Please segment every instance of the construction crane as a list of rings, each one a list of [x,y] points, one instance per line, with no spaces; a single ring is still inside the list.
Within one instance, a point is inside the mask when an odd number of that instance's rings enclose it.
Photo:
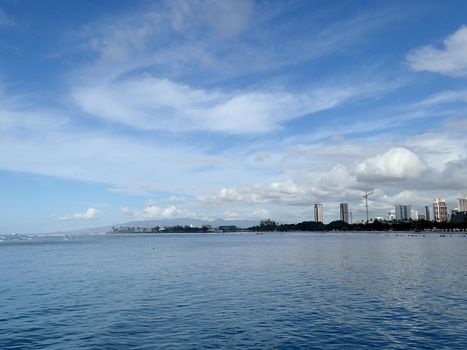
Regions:
[[[363,196],[363,197],[365,200],[365,204],[366,220],[367,225],[369,221],[368,206],[368,196],[371,196],[369,195],[374,194],[374,191],[368,192],[367,190]]]

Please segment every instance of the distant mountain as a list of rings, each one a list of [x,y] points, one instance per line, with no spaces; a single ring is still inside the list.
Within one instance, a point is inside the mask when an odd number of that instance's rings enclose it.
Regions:
[[[52,235],[78,235],[95,234],[104,233],[108,232],[112,230],[112,225],[106,225],[108,226],[92,227],[93,228],[77,229],[67,230],[57,231],[45,233],[43,234]]]
[[[126,223],[115,225],[114,226],[146,227],[164,226],[191,225],[195,226],[208,225],[215,226],[230,225],[234,225],[238,227],[245,227],[243,228],[254,226],[259,224],[259,220],[233,220],[217,219],[212,221],[206,220],[195,219],[187,218],[179,218],[175,219],[148,220],[126,222]]]
[[[178,218],[176,219],[146,220],[132,221],[119,224],[96,227],[92,228],[72,230],[52,232],[48,234],[55,234],[59,235],[66,234],[82,235],[89,234],[97,234],[111,231],[113,226],[117,227],[122,226],[136,227],[175,226],[179,225],[183,226],[187,225],[200,226],[204,225],[219,226],[225,226],[232,225],[243,228],[255,226],[259,224],[259,220],[233,220],[217,219],[212,221],[187,218]]]
[[[232,225],[243,228],[246,228],[254,226],[259,225],[260,221],[259,219],[257,220],[235,220],[215,219],[212,224],[213,226]]]

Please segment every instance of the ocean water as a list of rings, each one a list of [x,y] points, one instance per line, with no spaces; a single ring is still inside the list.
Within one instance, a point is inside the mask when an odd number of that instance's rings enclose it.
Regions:
[[[7,236],[0,237],[0,349],[229,349],[236,348],[259,349],[342,349],[372,348],[411,349],[467,349],[467,237],[460,235],[445,236],[431,235],[414,237],[379,234],[353,234],[272,233],[261,235],[250,234],[210,235],[115,235],[43,237]]]

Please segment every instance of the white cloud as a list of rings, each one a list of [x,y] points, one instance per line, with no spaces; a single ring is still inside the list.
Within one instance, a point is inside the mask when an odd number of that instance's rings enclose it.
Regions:
[[[122,207],[121,210],[121,212],[125,214],[126,215],[132,216],[134,212],[128,207]]]
[[[392,148],[386,152],[365,160],[357,166],[357,173],[359,179],[367,181],[396,180],[400,180],[418,177],[426,167],[420,158],[416,154],[405,148],[397,147],[396,148]]]
[[[142,194],[165,191],[184,196],[187,200],[169,198],[158,205],[148,203],[148,209],[135,210],[128,208],[122,211],[137,218],[187,217],[196,205],[204,205],[202,215],[219,216],[228,204],[237,213],[245,217],[253,214],[257,207],[266,204],[274,218],[286,209],[275,211],[273,206],[287,206],[296,211],[296,206],[307,207],[316,202],[360,201],[362,189],[379,188],[392,194],[409,187],[419,194],[427,189],[465,190],[465,174],[460,167],[451,167],[455,172],[455,177],[442,173],[448,162],[455,162],[465,158],[467,143],[464,133],[454,129],[415,135],[411,138],[402,140],[393,135],[375,140],[342,139],[311,144],[307,136],[285,142],[272,138],[269,143],[253,142],[216,153],[215,157],[184,144],[141,138],[131,138],[116,134],[91,132],[80,132],[69,127],[70,120],[57,112],[50,115],[41,111],[12,109],[3,112],[6,127],[0,130],[0,148],[9,152],[0,152],[0,163],[3,169],[51,175],[107,184],[119,191]],[[390,157],[395,163],[394,167],[386,168],[369,160],[383,156],[395,144],[403,145],[405,151],[394,153],[402,157]],[[427,170],[417,175],[417,168],[410,170],[411,153],[416,155],[415,166],[422,158]],[[254,161],[259,150],[268,151],[262,162]],[[368,165],[363,174],[354,165],[363,163]],[[205,164],[216,166],[200,172],[195,169]],[[190,202],[190,198],[199,197],[199,202]],[[379,197],[374,197],[377,203],[383,203]],[[244,179],[243,185],[239,183],[239,179]],[[373,177],[368,175],[371,169]]]
[[[93,208],[89,208],[83,213],[76,213],[69,216],[67,216],[59,217],[58,220],[95,220],[100,218],[98,209]]]
[[[166,203],[167,202],[171,204],[181,204],[186,202],[189,200],[185,197],[181,196],[174,196],[172,195],[166,199]]]
[[[433,169],[437,172],[443,171],[448,163],[457,161],[464,158],[467,153],[467,138],[465,138],[465,131],[458,126],[449,130],[443,132],[441,130],[415,135],[407,140],[405,140],[405,144],[408,148],[412,149],[423,157],[424,162],[426,162],[429,168]],[[457,118],[458,122],[462,122],[462,119]],[[441,184],[443,179],[438,179]]]
[[[269,203],[289,205],[303,205],[310,204],[312,199],[311,192],[306,189],[303,185],[299,185],[291,179],[281,181],[273,182],[268,185],[258,185],[249,187],[227,188],[222,188],[217,194],[200,196],[198,198],[199,202],[205,204],[216,204],[237,203],[250,204]]]
[[[159,219],[167,219],[177,217],[190,217],[194,215],[186,210],[181,210],[174,206],[170,206],[163,208],[157,205],[157,203],[151,200],[146,203],[145,209],[139,210],[133,210],[128,207],[121,208],[121,212],[138,220]]]
[[[219,191],[219,192],[215,197],[207,198],[201,197],[201,200],[207,199],[207,200],[211,199],[211,198],[221,202],[239,202],[243,201],[248,197],[241,193],[236,189],[234,188],[224,188]]]
[[[79,87],[74,90],[73,97],[76,103],[86,112],[96,116],[110,119],[139,129],[184,131],[189,130],[200,130],[238,134],[249,133],[264,133],[278,128],[285,122],[309,114],[332,108],[362,93],[362,87],[332,88],[318,88],[296,94],[280,91],[271,91],[263,90],[226,92],[218,90],[208,90],[195,88],[164,79],[158,79],[146,74],[142,76],[105,83],[98,83]]]
[[[361,12],[355,17],[340,16],[339,20],[329,21],[321,12],[299,14],[294,4],[280,5],[268,2],[199,0],[193,1],[162,1],[138,7],[120,17],[107,17],[81,30],[76,46],[85,50],[86,66],[75,66],[77,71],[64,73],[69,86],[62,90],[72,93],[75,104],[62,111],[36,108],[30,95],[21,101],[0,93],[0,169],[50,175],[97,184],[122,194],[155,195],[159,202],[150,201],[140,208],[121,207],[121,213],[136,219],[151,219],[193,216],[192,208],[202,208],[202,215],[232,217],[279,217],[288,211],[311,216],[310,208],[314,202],[326,202],[326,217],[338,214],[338,203],[343,200],[360,207],[362,190],[375,188],[372,207],[385,208],[395,200],[411,199],[421,204],[427,197],[426,192],[436,187],[451,193],[465,187],[467,143],[464,130],[459,135],[459,128],[422,134],[411,126],[398,136],[396,128],[407,124],[408,116],[400,114],[401,105],[396,105],[377,115],[371,110],[356,117],[358,111],[380,104],[372,98],[400,86],[377,78],[370,85],[367,78],[380,75],[381,65],[349,72],[319,72],[320,63],[301,80],[315,85],[297,85],[298,64],[305,62],[307,67],[314,67],[313,59],[334,52],[345,56],[346,50],[358,41],[369,42],[369,32],[393,20],[397,11]],[[466,28],[462,28],[446,41],[443,50],[430,47],[416,50],[408,56],[428,65],[449,62],[444,74],[462,74],[463,40]],[[434,105],[466,101],[466,92],[462,90],[439,93],[412,108],[418,113],[421,106],[432,111]],[[324,115],[316,121],[302,124],[296,118],[341,106],[348,103],[349,110]],[[282,6],[295,13],[293,22],[275,16],[273,9]],[[99,214],[87,211],[61,218],[83,220]],[[63,105],[69,100],[67,94],[51,102]],[[162,132],[167,130],[180,132],[193,131],[197,134]],[[367,99],[354,108],[351,102]],[[261,135],[282,128],[284,132]],[[422,52],[432,55],[423,61]],[[281,16],[289,16],[283,11],[276,11]],[[287,123],[295,120],[288,130]]]
[[[267,209],[263,208],[254,208],[236,207],[234,210],[230,209],[224,211],[219,214],[224,219],[230,220],[234,219],[253,220],[265,219],[271,216],[271,212]]]
[[[25,172],[63,177],[83,181],[105,183],[118,192],[135,194],[145,194],[162,190],[171,191],[175,193],[182,191],[192,191],[196,182],[196,188],[201,190],[210,184],[218,184],[239,174],[237,170],[232,170],[219,177],[215,174],[191,171],[199,166],[220,165],[219,160],[224,157],[212,157],[200,150],[196,150],[188,143],[174,141],[140,137],[128,137],[118,133],[111,133],[107,131],[85,130],[74,123],[73,119],[59,111],[53,111],[14,108],[4,109],[0,108],[0,167],[5,170]]]
[[[425,46],[414,50],[406,57],[412,69],[418,71],[429,71],[457,77],[467,76],[467,26],[461,26],[458,30],[443,41],[443,48],[438,48],[431,46]]]
[[[339,163],[332,166],[331,169],[322,172],[318,177],[316,182],[319,187],[320,188],[329,192],[343,192],[357,188],[358,188],[357,179],[354,173],[353,173],[344,165]]]
[[[242,209],[250,208],[250,213],[255,213],[259,205],[267,205],[269,211],[274,217],[288,218],[286,209],[277,209],[287,207],[292,211],[304,213],[300,219],[310,219],[311,209],[304,211],[300,208],[311,208],[314,203],[320,202],[325,203],[327,219],[338,218],[338,206],[340,202],[348,202],[352,207],[355,219],[364,215],[362,195],[365,190],[375,190],[370,200],[370,215],[385,216],[397,201],[404,201],[421,206],[430,202],[436,191],[445,193],[447,197],[456,195],[454,191],[462,191],[466,184],[465,159],[449,163],[448,156],[456,149],[441,150],[440,160],[435,168],[431,167],[417,153],[425,155],[434,151],[427,152],[420,135],[417,144],[414,139],[410,141],[416,152],[402,147],[388,147],[394,140],[379,140],[378,144],[370,143],[365,152],[350,152],[347,156],[346,164],[336,163],[328,157],[328,161],[296,167],[290,157],[285,161],[281,157],[274,155],[278,160],[275,167],[288,170],[286,179],[247,186],[226,187],[213,194],[198,196],[199,205],[204,206],[235,208],[235,213],[242,213]],[[425,134],[426,140],[436,145],[443,142],[444,137],[441,133],[437,135]],[[450,134],[452,145],[457,147],[457,151],[461,152],[466,146],[459,142],[458,136]],[[315,159],[315,152],[320,153],[317,145],[315,151],[299,154],[300,163],[304,158]],[[333,151],[327,145],[322,148],[329,155],[334,155]],[[360,159],[356,166],[354,162]]]

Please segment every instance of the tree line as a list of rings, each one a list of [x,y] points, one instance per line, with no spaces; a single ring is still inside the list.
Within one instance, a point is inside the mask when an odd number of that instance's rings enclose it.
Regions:
[[[376,220],[368,223],[355,223],[351,224],[340,220],[334,221],[327,224],[313,221],[306,221],[295,224],[279,224],[271,220],[262,220],[259,225],[248,228],[249,231],[260,232],[269,232],[278,231],[282,232],[295,231],[420,231],[431,230],[456,231],[467,231],[467,221],[454,223],[455,222],[435,222],[424,220],[420,220],[396,221],[392,222]]]

